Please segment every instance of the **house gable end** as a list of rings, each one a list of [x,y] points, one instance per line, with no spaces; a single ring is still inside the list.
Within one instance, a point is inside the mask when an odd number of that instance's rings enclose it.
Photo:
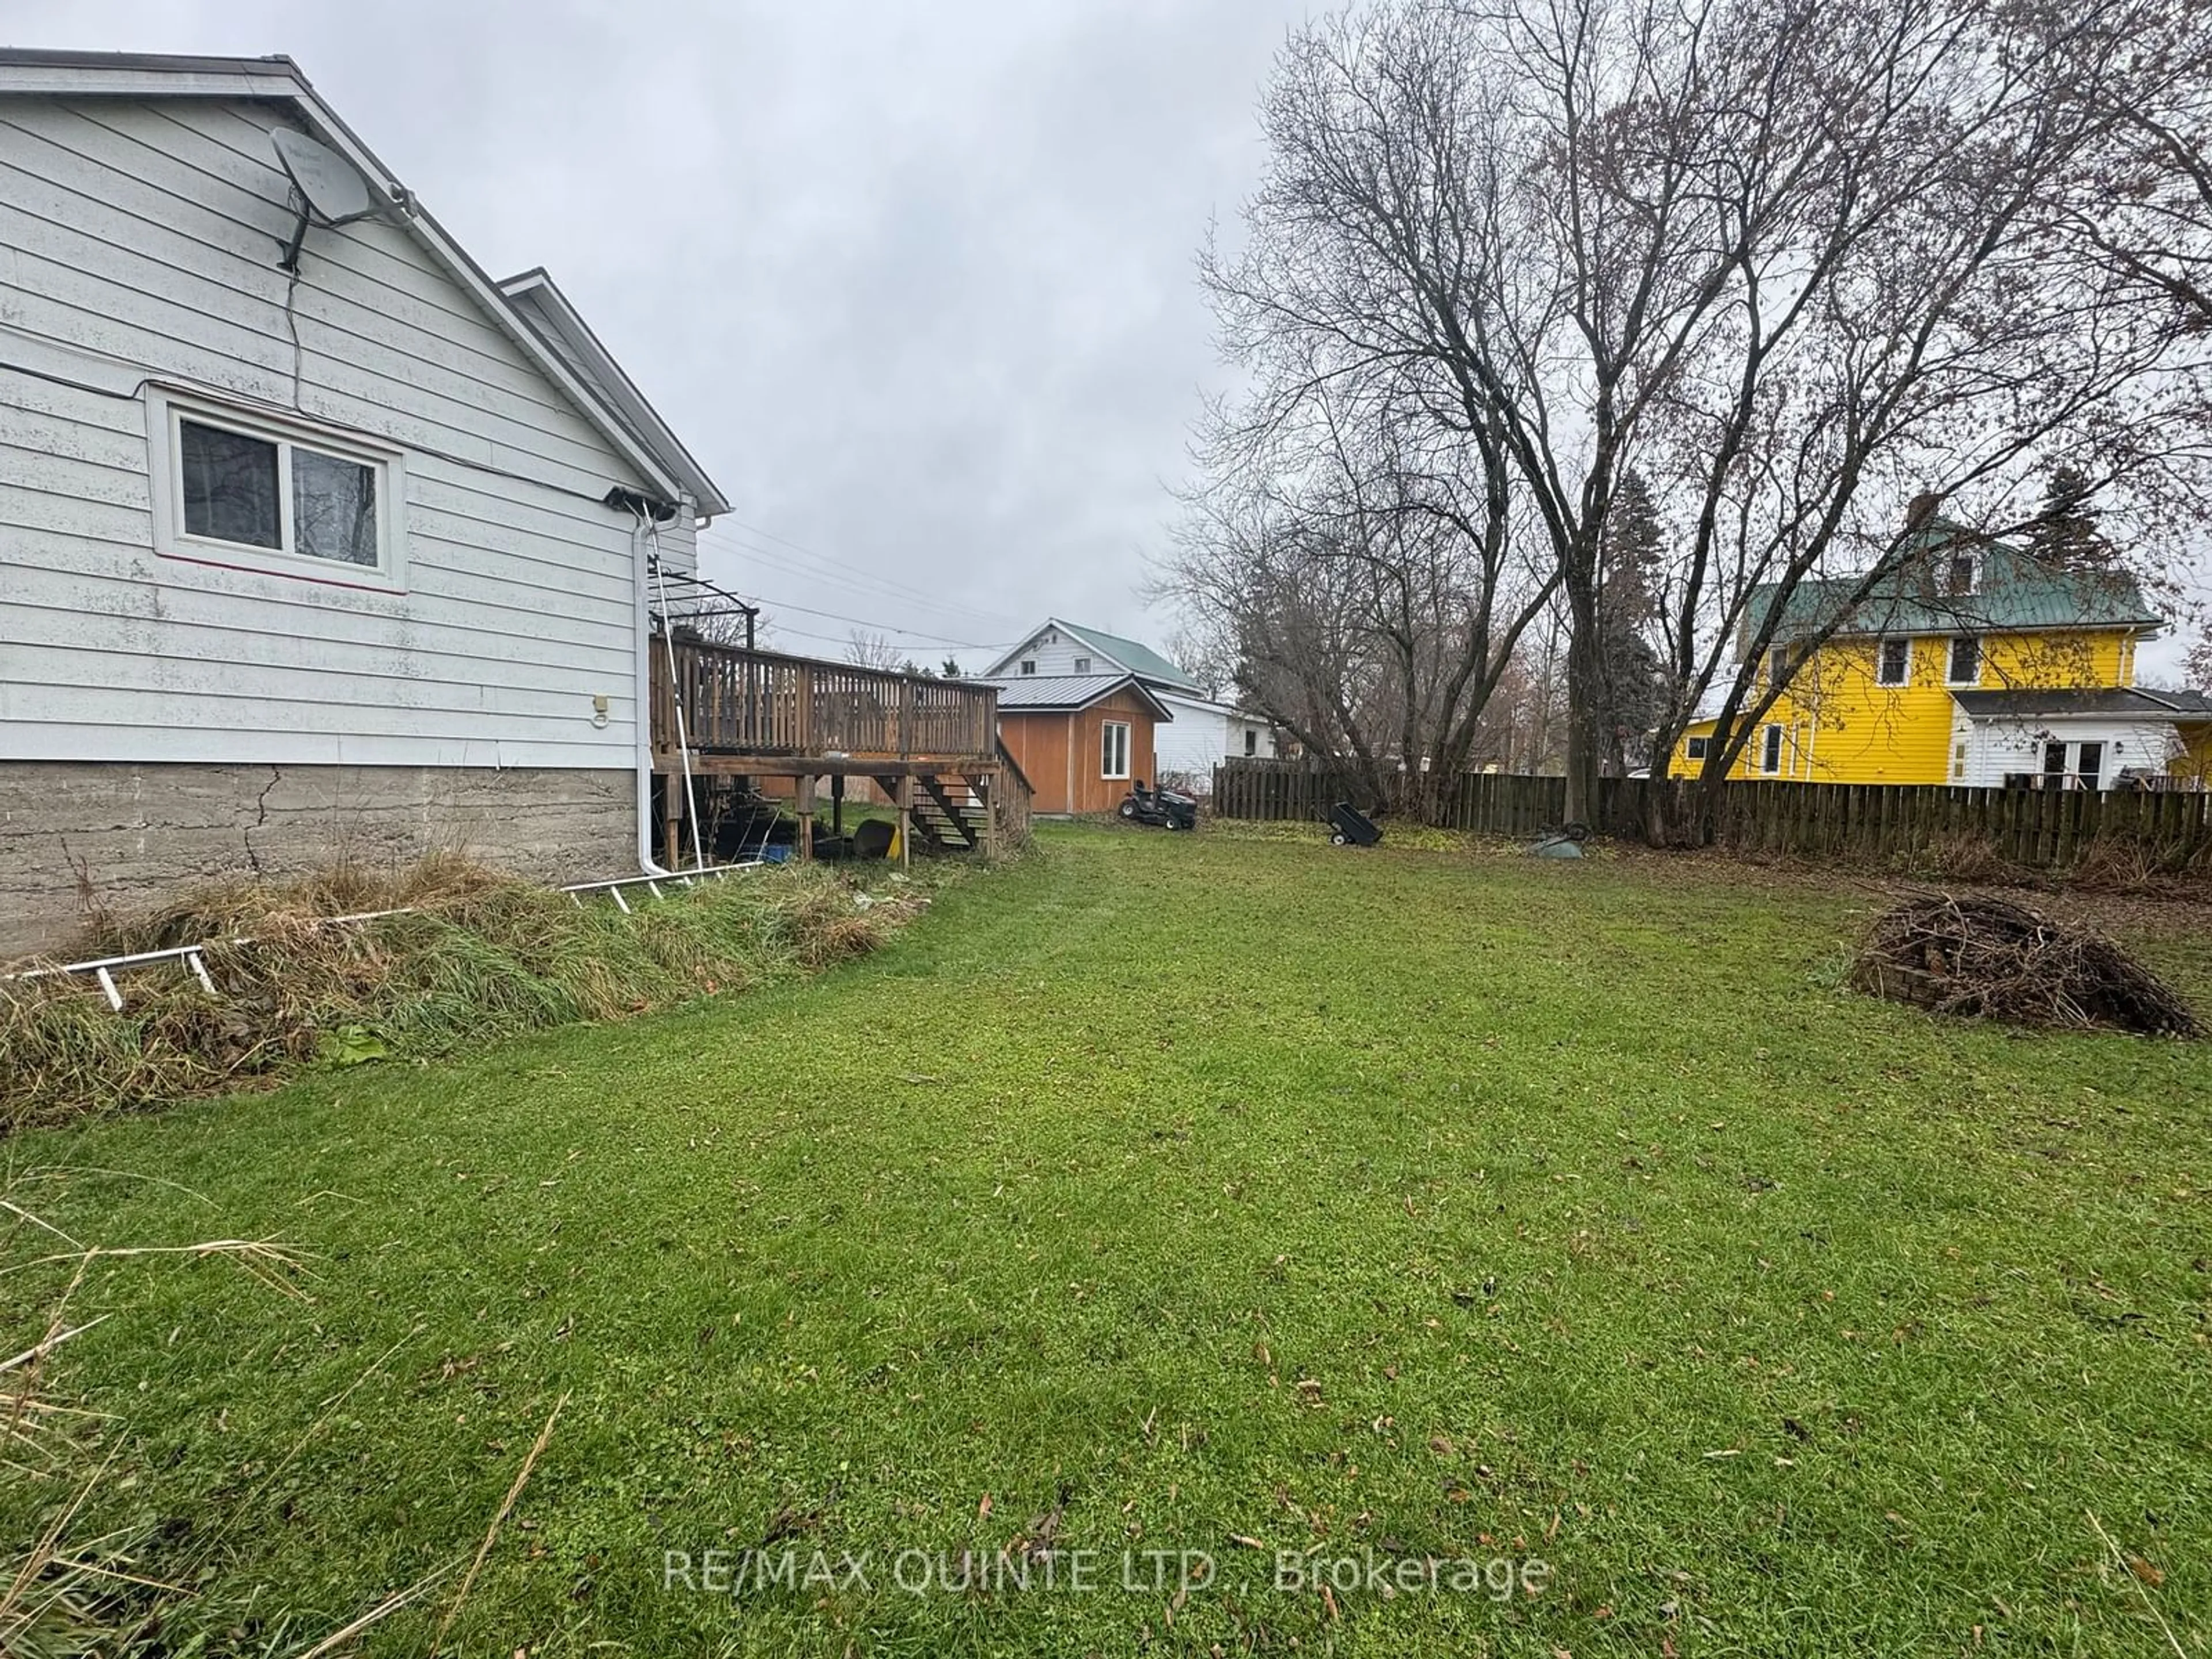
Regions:
[[[48,138],[62,165],[104,169],[129,185],[135,167],[169,165],[161,122],[193,131],[204,141],[199,153],[218,162],[212,192],[218,201],[261,198],[250,228],[265,232],[267,241],[249,235],[228,250],[275,270],[276,245],[289,234],[295,217],[283,204],[290,190],[265,135],[278,120],[297,126],[343,156],[362,176],[380,206],[378,216],[334,229],[310,229],[303,250],[298,300],[304,317],[317,264],[340,270],[362,246],[407,263],[406,244],[440,276],[448,293],[422,296],[433,311],[464,305],[477,323],[501,337],[547,393],[594,433],[596,446],[611,452],[632,477],[624,480],[674,503],[686,493],[683,484],[514,311],[495,284],[321,99],[289,58],[236,59],[0,50],[0,103],[39,100],[82,118],[87,147]],[[186,375],[219,391],[224,381]],[[218,205],[201,230],[225,216]]]

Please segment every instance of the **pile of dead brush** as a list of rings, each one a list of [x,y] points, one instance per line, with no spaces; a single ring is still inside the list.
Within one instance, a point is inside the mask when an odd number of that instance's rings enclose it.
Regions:
[[[1861,990],[1947,1013],[2043,1027],[2114,1029],[2150,1035],[2196,1036],[2200,1027],[2182,1000],[2121,946],[2099,934],[2061,925],[2022,905],[1990,896],[1934,894],[1912,897],[1877,919],[1855,963],[1850,981]]]

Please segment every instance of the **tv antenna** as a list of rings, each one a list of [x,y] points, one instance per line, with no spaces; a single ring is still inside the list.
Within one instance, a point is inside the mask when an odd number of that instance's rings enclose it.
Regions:
[[[292,129],[279,127],[271,132],[271,144],[300,200],[300,218],[279,259],[279,269],[295,272],[303,240],[311,222],[332,228],[375,214],[379,208],[366,182],[350,163],[325,146]]]

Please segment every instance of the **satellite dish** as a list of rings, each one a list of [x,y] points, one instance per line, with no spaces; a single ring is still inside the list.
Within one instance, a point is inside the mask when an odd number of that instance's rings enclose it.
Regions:
[[[271,132],[271,142],[278,161],[290,179],[301,202],[299,221],[280,260],[280,269],[295,270],[301,245],[310,222],[331,228],[374,214],[379,207],[368,185],[351,164],[331,149],[291,128],[277,128]]]

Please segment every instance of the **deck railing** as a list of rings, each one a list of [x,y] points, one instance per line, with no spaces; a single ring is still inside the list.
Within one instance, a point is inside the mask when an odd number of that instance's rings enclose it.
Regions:
[[[657,638],[652,645],[652,742],[656,753],[673,753],[678,747],[675,699],[681,696],[686,736],[694,752],[707,755],[995,759],[997,690],[992,687],[679,639],[674,642],[675,680],[670,678],[667,646]]]

